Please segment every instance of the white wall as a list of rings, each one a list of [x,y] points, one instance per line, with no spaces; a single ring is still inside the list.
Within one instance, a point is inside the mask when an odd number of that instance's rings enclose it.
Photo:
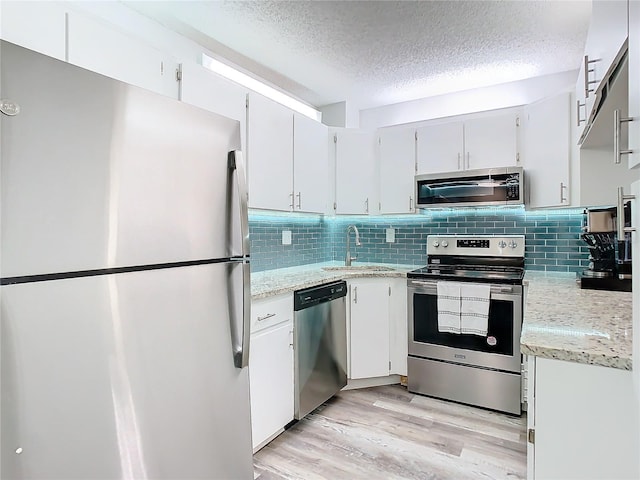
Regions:
[[[374,108],[360,111],[360,128],[371,129],[470,113],[517,106],[528,104],[563,91],[573,90],[576,81],[578,70],[566,72],[493,86],[459,92]]]

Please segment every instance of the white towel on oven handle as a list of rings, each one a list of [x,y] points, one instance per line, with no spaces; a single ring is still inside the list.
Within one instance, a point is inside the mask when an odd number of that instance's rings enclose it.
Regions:
[[[486,284],[466,283],[460,286],[461,306],[460,314],[461,318],[461,333],[466,334],[471,334],[486,337],[488,330],[488,317],[490,301],[490,285]]]
[[[460,284],[455,282],[437,282],[437,299],[438,321],[438,331],[458,334],[461,333],[460,309],[461,303],[460,289]]]

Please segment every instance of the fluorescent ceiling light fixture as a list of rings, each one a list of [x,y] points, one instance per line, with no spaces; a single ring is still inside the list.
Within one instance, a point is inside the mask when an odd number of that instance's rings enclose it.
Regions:
[[[238,70],[203,53],[202,56],[202,62],[203,66],[220,75],[252,90],[285,106],[314,120],[321,121],[321,112],[270,86]]]

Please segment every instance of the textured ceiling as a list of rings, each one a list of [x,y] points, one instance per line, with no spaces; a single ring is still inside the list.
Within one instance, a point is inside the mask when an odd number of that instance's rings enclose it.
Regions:
[[[441,94],[577,69],[581,62],[591,11],[591,1],[249,1],[125,1],[127,5],[206,46],[218,55],[288,91],[316,107],[345,100],[362,109]]]

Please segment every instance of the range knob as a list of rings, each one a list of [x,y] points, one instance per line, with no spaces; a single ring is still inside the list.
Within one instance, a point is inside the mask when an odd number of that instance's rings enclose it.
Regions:
[[[513,249],[514,249],[519,245],[513,240],[509,243],[509,247]]]
[[[435,240],[432,245],[434,246],[432,247],[438,248],[440,244],[439,243],[437,240]]]
[[[448,242],[445,240],[443,240],[441,244],[443,245],[441,246],[445,248],[448,247]]]
[[[501,240],[498,244],[498,245],[500,248],[504,248],[508,245],[507,244],[504,240]]]

